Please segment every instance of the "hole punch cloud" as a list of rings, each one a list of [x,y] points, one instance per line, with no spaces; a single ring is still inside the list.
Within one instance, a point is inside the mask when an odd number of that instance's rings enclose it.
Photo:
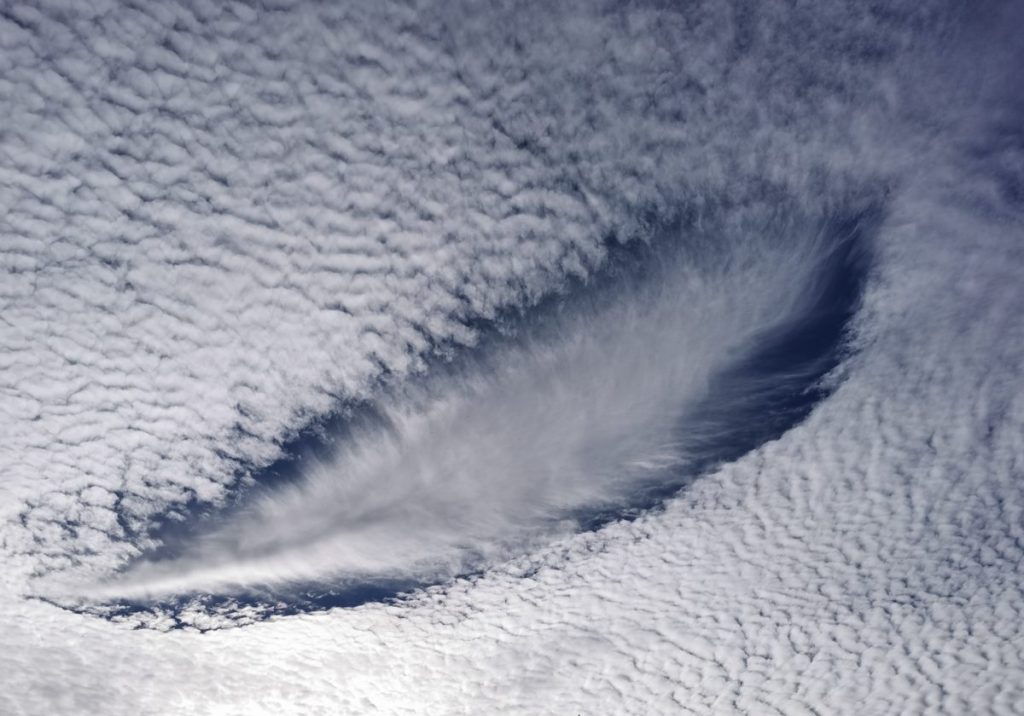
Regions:
[[[715,459],[756,447],[757,441],[779,432],[750,430],[751,419],[767,425],[834,363],[837,342],[864,268],[856,264],[871,227],[864,216],[841,221],[775,221],[770,214],[753,210],[741,225],[694,237],[685,252],[664,241],[640,251],[647,255],[609,287],[593,286],[586,294],[525,323],[514,338],[500,341],[418,383],[390,391],[375,404],[375,419],[354,425],[329,455],[305,459],[294,481],[255,492],[244,504],[187,539],[173,558],[141,560],[91,593],[102,598],[148,599],[195,593],[235,594],[314,583],[357,589],[374,582],[419,583],[441,580],[490,565],[579,528],[593,514],[612,514],[648,494],[669,494]]]
[[[1023,160],[1021,2],[785,0],[341,3],[316,0],[216,3],[205,0],[33,0],[0,7],[0,626],[0,714],[330,713],[1017,713],[1024,700],[1024,488]],[[277,463],[340,406],[370,404],[367,413],[301,461]],[[657,248],[636,272],[616,253],[639,238]],[[521,310],[514,332],[492,340],[485,327]],[[487,568],[389,600],[405,583],[434,584],[477,564]],[[424,374],[438,345],[459,357]],[[161,522],[194,508],[176,533]],[[867,248],[868,268],[843,246]]]

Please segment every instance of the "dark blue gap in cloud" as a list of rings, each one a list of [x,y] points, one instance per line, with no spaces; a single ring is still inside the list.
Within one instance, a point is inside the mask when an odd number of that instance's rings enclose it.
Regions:
[[[632,497],[612,508],[581,510],[571,515],[583,530],[595,530],[613,521],[634,518],[663,504],[696,478],[780,436],[805,419],[816,404],[827,396],[832,387],[822,379],[842,361],[847,326],[857,308],[870,265],[870,245],[882,215],[878,208],[833,217],[824,228],[827,246],[811,284],[807,286],[805,310],[788,324],[765,333],[757,350],[716,375],[705,400],[687,410],[678,422],[678,444],[688,467],[667,479],[639,487]],[[300,478],[305,460],[328,458],[333,446],[351,437],[356,427],[382,423],[383,419],[370,403],[346,405],[336,413],[307,427],[285,446],[286,457],[251,474],[253,484],[234,504],[216,511],[194,512],[182,520],[166,520],[154,533],[165,545],[148,559],[170,559],[180,554],[194,536],[243,505],[248,497]],[[635,243],[616,250],[601,275],[584,285],[580,281],[528,311],[511,312],[495,320],[480,324],[488,336],[474,349],[464,351],[454,360],[439,355],[427,374],[459,370],[459,365],[515,339],[519,333],[545,325],[556,326],[561,313],[580,300],[592,305],[615,298],[608,285],[642,281],[659,259],[659,246]],[[172,615],[191,603],[215,611],[245,606],[258,606],[268,615],[282,615],[393,600],[425,584],[407,581],[383,580],[351,584],[313,584],[233,595],[186,595],[169,600],[107,605],[113,615],[157,609]]]

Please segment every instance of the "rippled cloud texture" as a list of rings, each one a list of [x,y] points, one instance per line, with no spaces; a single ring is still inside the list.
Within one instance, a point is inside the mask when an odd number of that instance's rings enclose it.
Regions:
[[[1021,237],[1024,233],[1024,101],[1013,81],[1024,56],[1014,32],[1024,18],[1012,3],[689,3],[430,4],[38,2],[0,7],[0,277],[0,636],[0,711],[7,713],[1013,713],[1024,700],[1024,548]],[[827,396],[800,426],[690,483],[660,510],[579,533],[569,518],[577,508],[623,503],[635,487],[685,462],[678,437],[700,429],[699,407],[720,375],[807,312],[830,224],[872,212],[870,272]],[[82,614],[51,604],[54,593],[146,597],[371,574],[442,580],[402,602],[269,618],[245,604]],[[373,404],[381,421],[357,428],[328,455],[188,540],[176,558],[157,560],[160,521],[229,504],[310,424],[347,404]],[[646,241],[660,268],[616,282],[615,257]],[[523,329],[495,340],[495,323],[517,315]]]

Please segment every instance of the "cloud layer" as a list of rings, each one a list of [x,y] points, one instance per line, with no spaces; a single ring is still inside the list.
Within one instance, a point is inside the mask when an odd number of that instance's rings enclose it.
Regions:
[[[478,712],[499,703],[508,712],[758,712],[1013,712],[1021,701],[1024,522],[1021,363],[1022,108],[1008,72],[1023,59],[1008,33],[1020,17],[996,3],[968,12],[950,3],[917,3],[872,10],[843,4],[709,3],[668,10],[655,4],[350,7],[327,4],[39,3],[0,12],[0,97],[7,115],[0,139],[0,262],[2,595],[1,711],[12,713]],[[660,513],[553,540],[476,577],[417,594],[408,602],[279,619],[203,634],[168,626],[212,628],[259,617],[242,609],[139,612],[110,621],[28,599],[45,579],[104,580],[150,546],[154,519],[181,505],[222,501],[307,423],[350,400],[378,399],[394,428],[338,453],[338,465],[362,461],[368,480],[411,442],[444,469],[466,432],[491,449],[489,479],[612,445],[573,474],[658,452],[664,388],[694,395],[733,340],[788,315],[806,264],[753,260],[712,275],[686,264],[666,294],[655,281],[611,304],[623,320],[569,319],[568,339],[505,344],[484,367],[421,392],[410,378],[433,352],[476,342],[480,320],[529,305],[598,271],[609,246],[670,231],[684,255],[764,256],[748,228],[813,225],[843,210],[883,204],[874,269],[853,327],[857,352],[837,372],[842,384],[798,429],[693,484]],[[337,517],[337,484],[312,475],[290,490],[302,515],[325,493],[313,531]],[[617,393],[655,396],[625,420],[646,443],[601,439]],[[413,491],[437,509],[491,496],[466,474],[467,492]],[[530,418],[525,434],[507,429],[482,393]],[[676,376],[659,357],[685,349],[696,372]],[[547,423],[548,394],[563,385],[571,399]],[[658,310],[673,330],[657,331],[634,314]],[[227,543],[254,529],[245,517],[224,526]],[[549,425],[566,432],[553,450],[536,450]],[[586,343],[622,346],[603,360]],[[517,370],[546,390],[520,390]],[[424,535],[455,523],[427,518]],[[582,367],[544,372],[545,360]],[[501,506],[528,507],[514,490]],[[635,375],[621,365],[651,361]],[[457,467],[488,457],[473,451]]]
[[[357,10],[313,3],[260,11],[160,4],[130,8],[63,5],[13,8],[5,21],[7,134],[5,301],[11,490],[30,505],[25,518],[37,565],[58,570],[98,555],[129,558],[153,517],[176,504],[220,499],[239,474],[277,458],[282,440],[342,400],[365,397],[381,374],[404,376],[432,346],[473,341],[467,321],[533,300],[571,275],[587,275],[603,255],[605,243],[645,237],[674,220],[696,227],[739,207],[784,204],[812,215],[822,213],[819,195],[842,206],[879,190],[877,147],[850,135],[872,131],[870,114],[853,118],[817,96],[834,91],[845,102],[886,100],[860,71],[879,61],[872,54],[811,53],[820,33],[844,23],[811,14],[775,43],[751,35],[764,19],[712,9],[689,16],[649,8],[477,9],[463,13]],[[851,29],[851,40],[889,49],[866,27]],[[761,57],[779,78],[768,87],[752,69]],[[778,54],[779,43],[807,46],[808,56]]]

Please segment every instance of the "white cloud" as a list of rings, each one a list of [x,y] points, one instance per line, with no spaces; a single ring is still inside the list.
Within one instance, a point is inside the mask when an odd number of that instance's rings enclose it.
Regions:
[[[0,29],[0,97],[6,112],[0,167],[0,310],[2,625],[0,711],[12,713],[480,712],[499,704],[512,712],[830,712],[1012,712],[1021,701],[1022,511],[1021,292],[1020,105],[1006,80],[1019,55],[994,27],[1015,27],[1019,17],[985,8],[969,19],[936,3],[885,12],[828,4],[788,11],[771,4],[659,10],[646,5],[479,8],[362,8],[308,4],[273,8],[43,3],[5,8]],[[414,603],[298,616],[213,633],[142,631],[23,598],[35,575],[70,569],[102,577],[146,546],[144,528],[173,505],[224,497],[237,467],[268,464],[288,435],[344,398],[368,397],[384,370],[398,387],[432,344],[473,340],[468,321],[529,302],[600,263],[605,238],[639,236],[675,221],[684,228],[725,225],[738,211],[820,216],[884,194],[889,212],[877,236],[877,270],[856,323],[861,352],[844,367],[845,382],[799,429],[693,485],[661,513],[558,540],[475,580],[419,595]],[[193,609],[182,622],[213,626],[219,615]]]

